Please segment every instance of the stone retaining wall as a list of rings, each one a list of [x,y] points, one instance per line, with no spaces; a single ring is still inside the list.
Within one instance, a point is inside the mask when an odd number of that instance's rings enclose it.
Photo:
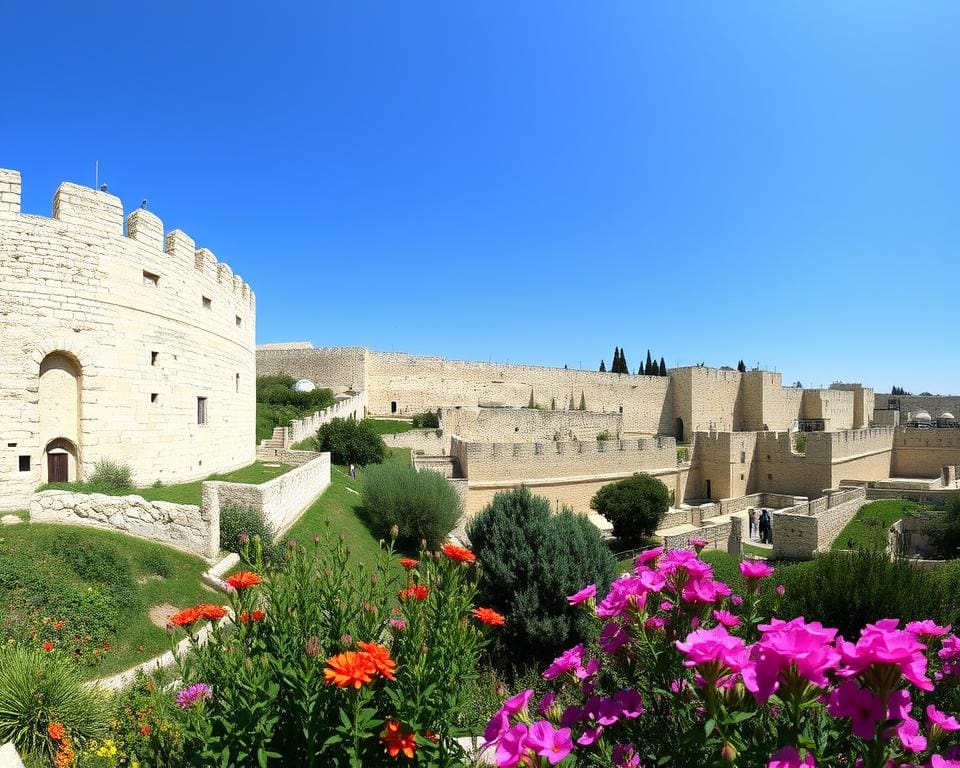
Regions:
[[[401,433],[383,435],[384,442],[389,447],[408,448],[415,452],[420,451],[423,455],[434,456],[445,455],[449,447],[449,440],[444,438],[441,431],[437,429],[416,429]]]
[[[219,509],[157,501],[148,501],[137,495],[123,496],[77,493],[61,490],[48,490],[35,493],[30,500],[31,522],[65,523],[85,525],[122,532],[168,545],[204,557],[215,557],[219,550]]]
[[[674,534],[662,537],[665,550],[678,549],[691,549],[690,538],[699,538],[709,542],[704,550],[714,550],[723,551],[736,556],[740,555],[742,536],[742,519],[738,517],[724,518],[715,522],[709,522],[693,530],[678,534]]]
[[[828,496],[785,509],[774,511],[772,517],[773,541],[773,554],[775,559],[810,559],[815,553],[829,550],[836,538],[847,524],[867,502],[865,488],[831,492]]]

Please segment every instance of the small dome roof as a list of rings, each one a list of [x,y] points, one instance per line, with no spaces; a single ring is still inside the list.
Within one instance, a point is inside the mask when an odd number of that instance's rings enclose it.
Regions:
[[[956,420],[955,416],[949,412],[945,412],[941,414],[939,418],[943,420]]]
[[[916,421],[932,421],[931,417],[929,413],[925,411],[918,412],[914,417]]]
[[[294,391],[305,393],[314,391],[316,389],[316,385],[310,380],[305,378],[297,381],[294,385]]]

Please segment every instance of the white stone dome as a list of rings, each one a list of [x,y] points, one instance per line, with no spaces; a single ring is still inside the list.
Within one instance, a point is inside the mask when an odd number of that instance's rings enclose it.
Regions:
[[[945,412],[941,414],[939,418],[942,420],[956,420],[955,416],[949,412]]]
[[[303,378],[297,381],[294,385],[294,390],[297,392],[306,393],[314,391],[316,389],[316,385],[311,380]]]
[[[925,411],[921,411],[915,415],[914,420],[919,422],[920,421],[928,421],[926,422],[933,421],[929,413]]]

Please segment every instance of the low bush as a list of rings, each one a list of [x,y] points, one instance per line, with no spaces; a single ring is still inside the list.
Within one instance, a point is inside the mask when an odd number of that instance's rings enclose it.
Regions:
[[[111,594],[119,611],[126,611],[138,607],[136,583],[129,561],[114,544],[86,539],[80,531],[69,530],[60,532],[53,540],[52,553],[64,561],[81,580],[101,585]]]
[[[109,716],[104,698],[99,691],[86,688],[76,666],[69,659],[58,653],[16,646],[7,646],[0,656],[0,743],[13,742],[18,749],[36,758],[43,756],[52,764],[58,753],[64,751],[64,737],[68,745],[73,742],[100,738],[106,733]]]
[[[243,553],[242,539],[244,535],[250,538],[259,537],[264,559],[271,563],[276,563],[278,556],[277,548],[274,544],[275,530],[265,519],[261,511],[249,508],[232,506],[221,509],[220,516],[220,548],[228,552]]]
[[[330,422],[321,426],[317,433],[315,441],[318,450],[330,452],[334,463],[344,465],[352,463],[361,466],[383,463],[386,453],[386,446],[380,434],[365,420],[335,418]]]
[[[596,437],[597,441],[609,441],[613,439],[613,438],[610,432],[605,430],[599,433],[598,433]]]
[[[399,547],[414,551],[424,539],[430,549],[436,549],[454,527],[463,513],[461,498],[455,488],[440,474],[428,471],[420,472],[406,464],[390,463],[368,469],[365,474],[361,491],[363,513],[375,535],[385,539],[389,539],[391,530],[395,525],[399,532],[396,537]]]
[[[439,428],[439,416],[437,412],[428,412],[416,414],[412,417],[412,424],[414,428]]]
[[[102,490],[106,492],[115,493],[119,491],[129,490],[133,488],[132,477],[132,469],[126,464],[104,459],[97,462],[94,467],[94,471],[87,480],[87,484],[94,490]]]
[[[503,665],[520,665],[539,662],[549,658],[563,645],[587,639],[589,627],[568,603],[566,597],[592,581],[602,593],[615,575],[618,563],[592,524],[585,518],[567,509],[555,514],[548,500],[532,494],[528,488],[522,487],[513,491],[496,494],[492,502],[475,517],[467,531],[482,566],[479,594],[481,601],[492,606],[507,617],[507,623],[500,637],[499,653],[494,656]]]
[[[960,496],[956,495],[949,498],[946,503],[944,513],[931,520],[928,527],[931,542],[938,551],[941,557],[948,558],[957,558],[960,554]]]
[[[174,567],[166,553],[158,548],[149,550],[145,552],[140,561],[144,569],[152,575],[162,578],[169,578],[173,575]]]
[[[593,497],[590,502],[590,507],[612,523],[614,535],[626,546],[638,546],[658,528],[671,503],[670,492],[661,481],[645,473],[637,473],[628,478],[603,486]]]

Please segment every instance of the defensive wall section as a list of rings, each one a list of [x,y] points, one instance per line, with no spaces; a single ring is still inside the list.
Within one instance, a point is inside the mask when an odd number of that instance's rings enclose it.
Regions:
[[[960,429],[916,429],[905,427],[898,427],[895,432],[893,469],[896,476],[911,478],[934,478],[942,475],[944,467],[960,465]]]
[[[609,439],[621,438],[623,420],[619,413],[597,413],[588,411],[568,410],[555,411],[524,408],[481,408],[457,407],[440,409],[440,425],[445,435],[462,437],[465,441],[482,443],[511,442],[519,438],[526,442],[567,441],[573,440],[590,441],[605,433]]]
[[[831,490],[827,495],[789,508],[776,510],[772,513],[773,555],[775,559],[808,559],[818,552],[828,551],[842,530],[867,502],[865,488]]]
[[[180,482],[243,466],[253,461],[255,445],[255,298],[252,289],[229,267],[179,229],[165,234],[162,220],[141,207],[124,218],[122,202],[113,195],[69,183],[62,183],[53,198],[53,218],[22,214],[20,174],[0,169],[0,501],[0,509],[25,506],[34,488],[50,479],[83,480],[98,460],[109,459],[129,464],[136,484]]]
[[[331,388],[335,395],[355,394],[367,389],[367,349],[358,347],[314,348],[309,343],[271,344],[258,346],[256,350],[257,376],[288,375],[296,379],[307,378],[319,387]]]
[[[899,420],[905,424],[910,414],[914,415],[922,411],[926,412],[934,419],[947,412],[960,419],[960,395],[895,395],[883,393],[875,393],[873,407],[878,411],[898,410],[901,415]]]
[[[279,449],[288,448],[314,435],[320,427],[336,418],[348,418],[361,419],[365,417],[367,400],[366,392],[361,392],[355,395],[343,399],[324,409],[302,419],[292,421],[287,427],[275,427],[272,437],[261,441],[261,448],[272,449]]]

